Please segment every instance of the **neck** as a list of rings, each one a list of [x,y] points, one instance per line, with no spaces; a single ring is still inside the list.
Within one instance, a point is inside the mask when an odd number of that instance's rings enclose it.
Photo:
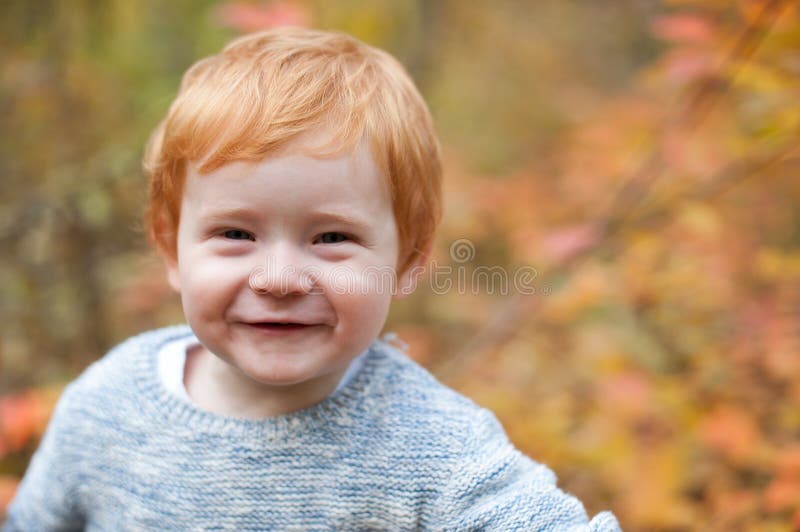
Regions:
[[[309,407],[323,400],[335,390],[345,371],[341,370],[300,383],[289,385],[269,385],[253,380],[237,368],[229,364],[200,346],[188,351],[184,375],[184,382],[188,395],[199,408],[224,416],[251,419],[263,419],[282,415]]]

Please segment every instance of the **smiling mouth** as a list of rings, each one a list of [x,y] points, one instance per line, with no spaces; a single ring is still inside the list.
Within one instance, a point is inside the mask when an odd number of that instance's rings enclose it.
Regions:
[[[312,325],[299,323],[283,322],[258,322],[256,323],[247,323],[251,326],[260,329],[270,331],[286,331],[301,330]]]

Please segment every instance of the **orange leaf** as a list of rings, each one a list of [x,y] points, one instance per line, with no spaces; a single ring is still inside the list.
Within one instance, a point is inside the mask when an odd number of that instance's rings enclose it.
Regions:
[[[796,508],[800,505],[800,480],[792,478],[786,478],[778,477],[771,482],[764,493],[764,510],[770,513],[774,513]]]
[[[706,19],[697,15],[685,14],[680,14],[676,15],[669,15],[658,17],[651,25],[651,30],[654,35],[661,39],[675,42],[690,43],[707,43],[711,41],[713,36],[713,25]]]
[[[30,390],[21,393],[0,398],[0,450],[7,452],[21,450],[31,439],[38,438],[43,432],[53,406],[52,400],[46,391]]]
[[[33,418],[30,411],[30,399],[28,395],[23,393],[18,395],[10,396],[0,399],[0,434],[2,434],[7,450],[14,451],[21,449],[25,444],[35,433],[35,427]]]
[[[778,474],[785,477],[790,476],[800,478],[800,445],[797,445],[778,451],[776,459],[776,469]]]
[[[731,406],[723,406],[716,409],[707,418],[701,427],[701,438],[707,446],[722,453],[726,457],[737,461],[746,458],[753,450],[759,439],[759,429],[750,415],[742,409]]]
[[[4,513],[6,508],[13,498],[16,492],[19,482],[18,478],[8,475],[0,475],[0,514]]]

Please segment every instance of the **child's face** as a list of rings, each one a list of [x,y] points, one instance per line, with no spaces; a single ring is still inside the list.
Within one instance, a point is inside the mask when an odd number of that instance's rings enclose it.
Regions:
[[[178,236],[177,263],[168,265],[171,284],[180,292],[186,318],[203,346],[251,379],[269,385],[313,384],[316,379],[322,387],[334,388],[341,371],[377,337],[385,321],[392,296],[390,282],[375,282],[398,265],[398,238],[388,185],[363,143],[354,153],[326,159],[315,159],[291,150],[257,163],[234,162],[204,176],[190,168],[184,187]],[[407,286],[408,279],[399,279],[400,287]]]

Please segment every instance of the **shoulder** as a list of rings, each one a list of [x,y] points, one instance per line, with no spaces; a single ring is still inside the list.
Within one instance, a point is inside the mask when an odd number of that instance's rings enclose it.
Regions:
[[[373,412],[380,412],[381,417],[395,419],[420,428],[430,429],[430,435],[452,436],[454,445],[460,446],[465,435],[473,430],[477,424],[504,435],[501,427],[492,413],[442,383],[426,369],[409,358],[404,352],[390,344],[379,340],[373,342],[371,362],[379,366],[370,377],[366,400],[368,409]]]
[[[470,399],[445,385],[427,370],[412,360],[402,351],[382,341],[376,341],[373,345],[372,364],[377,363],[379,367],[370,377],[370,381],[365,391],[366,398],[361,408],[369,414],[372,441],[388,440],[406,456],[417,455],[420,461],[428,461],[428,466],[440,470],[444,476],[449,477],[449,469],[467,471],[474,466],[487,464],[490,457],[492,463],[507,464],[523,461],[542,482],[554,483],[554,477],[550,470],[525,457],[511,444],[501,424],[491,411],[478,405]]]
[[[400,405],[407,403],[419,407],[424,411],[439,413],[448,412],[454,414],[459,418],[464,415],[471,415],[483,409],[471,400],[443,384],[426,369],[408,357],[406,353],[393,345],[381,340],[376,340],[371,347],[371,357],[379,367],[374,376],[378,381],[378,389],[371,391],[381,400]]]
[[[549,469],[531,460],[518,451],[509,440],[504,429],[494,413],[440,382],[428,371],[407,357],[403,352],[388,344],[381,342],[375,345],[385,358],[385,364],[390,367],[391,378],[386,378],[381,382],[380,389],[371,399],[380,403],[374,406],[385,416],[402,419],[406,424],[427,429],[428,440],[446,445],[448,462],[452,468],[469,477],[472,467],[485,469],[491,463],[500,468],[519,463],[535,476],[536,480],[548,484],[555,484],[555,477]]]
[[[125,340],[112,349],[102,358],[93,363],[77,378],[67,385],[59,398],[47,428],[45,442],[42,446],[50,456],[59,456],[58,460],[71,464],[70,469],[74,474],[84,473],[115,445],[126,445],[133,435],[148,433],[155,418],[154,400],[148,400],[145,386],[148,364],[155,366],[154,358],[158,348],[170,339],[191,333],[188,328],[179,326],[149,331]],[[156,378],[150,377],[153,382],[157,382]]]
[[[380,408],[381,418],[401,420],[402,430],[393,434],[407,449],[417,451],[421,462],[425,462],[435,471],[440,483],[435,490],[437,495],[428,515],[434,528],[446,530],[505,529],[523,529],[593,531],[618,531],[619,527],[612,514],[603,512],[590,521],[580,501],[557,488],[555,474],[547,467],[527,457],[514,447],[494,414],[441,383],[426,370],[408,358],[403,352],[384,342],[373,344],[384,369],[383,378],[378,379],[370,398],[375,408]]]
[[[73,381],[66,387],[59,400],[54,416],[80,415],[85,418],[98,420],[113,415],[125,415],[127,404],[132,411],[137,408],[136,403],[140,394],[135,382],[155,369],[155,356],[162,346],[171,340],[193,334],[187,325],[178,325],[144,332],[129,338],[116,345],[105,356],[91,364]]]

